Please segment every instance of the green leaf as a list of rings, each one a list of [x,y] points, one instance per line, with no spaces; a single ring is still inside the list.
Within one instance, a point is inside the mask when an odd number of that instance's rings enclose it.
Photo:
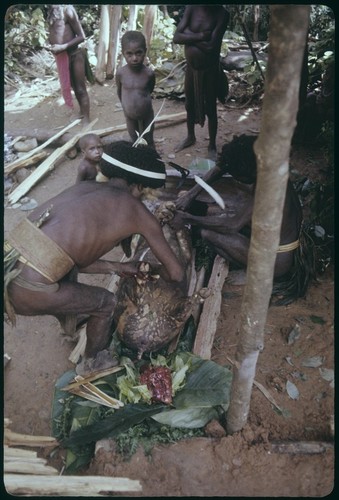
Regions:
[[[68,447],[87,444],[93,442],[95,442],[106,437],[115,437],[121,432],[125,431],[134,425],[141,422],[145,419],[152,416],[157,413],[162,411],[167,406],[161,404],[155,405],[129,404],[117,411],[112,415],[94,423],[86,426],[74,432],[67,438],[62,441],[63,446]]]
[[[173,410],[165,411],[156,415],[152,416],[153,419],[162,424],[168,425],[172,427],[183,428],[190,428],[190,429],[203,427],[211,420],[218,417],[218,413],[216,409],[212,407],[206,408],[189,408],[181,410]]]
[[[230,370],[217,364],[209,360],[202,360],[201,358],[193,356],[192,359],[193,364],[192,371],[188,374],[185,386],[174,398],[173,403],[176,409],[180,409],[194,407],[198,408],[224,405],[229,403],[232,374]]]
[[[326,322],[323,318],[318,316],[312,315],[311,314],[310,318],[313,323],[321,324],[325,324]]]

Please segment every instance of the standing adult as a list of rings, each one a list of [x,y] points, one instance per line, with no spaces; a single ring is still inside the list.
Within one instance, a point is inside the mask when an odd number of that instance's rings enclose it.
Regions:
[[[220,65],[220,55],[222,40],[229,21],[229,13],[222,5],[188,5],[174,35],[173,42],[185,46],[185,55],[187,63],[185,78],[185,106],[187,113],[187,129],[188,133],[186,139],[175,148],[177,152],[192,145],[196,142],[195,131],[195,124],[204,125],[206,114],[208,118],[209,139],[208,154],[209,158],[215,160],[217,153],[216,143],[217,125],[217,108],[216,104],[217,98],[224,103],[228,90],[227,78]]]
[[[86,61],[87,55],[79,46],[85,39],[85,35],[76,11],[72,5],[62,5],[50,5],[47,19],[49,27],[49,40],[51,45],[50,49],[55,56],[62,93],[65,103],[68,107],[73,108],[73,102],[71,92],[71,87],[74,91],[75,95],[80,107],[80,117],[83,118],[83,124],[89,123],[90,103],[86,85]]]

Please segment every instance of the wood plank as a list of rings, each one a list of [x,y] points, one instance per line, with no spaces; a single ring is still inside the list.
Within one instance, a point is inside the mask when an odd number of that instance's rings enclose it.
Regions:
[[[193,353],[204,359],[210,359],[212,347],[217,326],[217,323],[220,312],[222,298],[221,293],[225,279],[228,274],[228,263],[221,257],[216,255],[208,286],[210,288],[211,292],[210,296],[205,300],[200,318],[195,341],[193,349]]]
[[[24,167],[28,167],[37,163],[44,159],[48,156],[48,152],[46,151],[39,151],[33,155],[28,158],[24,157],[18,159],[16,163],[11,165],[4,168],[5,174],[11,174]]]
[[[63,155],[77,143],[81,136],[85,135],[92,127],[96,123],[97,119],[96,119],[80,132],[70,139],[66,144],[59,148],[54,151],[44,162],[37,167],[35,171],[20,184],[8,197],[8,201],[12,204],[18,201],[22,197],[43,177],[49,172],[54,169],[55,163],[62,158]]]
[[[117,492],[142,492],[142,487],[140,481],[127,478],[117,477],[93,476],[61,476],[47,475],[42,476],[11,474],[4,474],[4,482],[7,492],[15,495],[40,496],[48,495],[51,496],[95,496],[108,496],[104,493]]]
[[[76,125],[82,121],[78,119],[73,122],[54,135],[44,143],[34,149],[30,151],[25,155],[18,159],[14,161],[5,167],[4,170],[6,174],[14,172],[18,168],[24,167],[24,161],[28,159],[35,154],[43,149],[51,143],[56,139],[62,135],[68,130]]]

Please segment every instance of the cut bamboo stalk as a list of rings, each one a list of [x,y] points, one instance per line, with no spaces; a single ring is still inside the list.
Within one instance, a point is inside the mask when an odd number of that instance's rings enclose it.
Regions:
[[[87,341],[86,330],[87,325],[83,325],[80,330],[79,334],[79,338],[77,343],[75,347],[68,358],[72,363],[77,364],[78,361],[85,351]]]
[[[5,427],[4,432],[4,444],[11,446],[20,446],[38,447],[57,446],[59,445],[58,441],[54,438],[49,436],[37,436],[22,434],[17,433],[12,431]]]
[[[4,445],[4,456],[6,459],[12,457],[18,457],[20,456],[21,458],[28,457],[37,457],[37,453],[36,451],[18,448],[14,448],[6,445]]]
[[[127,478],[118,477],[92,476],[43,476],[39,477],[32,475],[22,475],[4,474],[4,480],[6,491],[14,495],[39,496],[82,496],[86,497],[95,496],[108,496],[104,493],[119,492],[142,492],[142,487],[140,481]]]
[[[61,389],[66,391],[71,390],[85,384],[114,373],[120,371],[125,368],[123,367],[125,366],[117,366],[109,368],[107,370],[103,370],[94,374],[91,374],[85,377],[82,377],[82,380],[73,382],[65,386]]]
[[[77,134],[64,145],[56,150],[27,178],[8,196],[8,201],[12,204],[18,201],[22,197],[44,176],[50,171],[54,169],[54,166],[57,160],[58,160],[70,149],[75,145],[81,136],[86,134],[92,127],[96,123],[97,119],[92,122],[85,128],[81,132]]]
[[[59,474],[58,470],[57,470],[52,467],[39,462],[29,462],[24,459],[22,461],[12,462],[4,461],[4,472],[7,473],[25,474],[48,475],[57,475]]]
[[[25,155],[6,166],[4,170],[6,172],[4,173],[9,173],[13,172],[16,166],[20,164],[20,169],[22,165],[24,167],[23,162],[43,149],[51,143],[56,139],[62,135],[68,130],[76,125],[82,121],[78,119],[73,122],[64,128],[45,142],[36,148],[30,151]]]
[[[225,279],[228,274],[228,263],[221,257],[218,254],[215,259],[208,287],[211,291],[210,297],[207,297],[203,305],[202,312],[200,316],[196,337],[193,349],[193,353],[204,359],[210,359],[212,347],[217,326],[217,323],[220,312],[221,302],[221,293]]]

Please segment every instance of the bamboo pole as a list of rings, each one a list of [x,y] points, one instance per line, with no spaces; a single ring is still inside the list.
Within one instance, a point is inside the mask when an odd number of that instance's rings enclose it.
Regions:
[[[78,124],[82,120],[78,119],[73,122],[64,128],[45,142],[36,148],[30,151],[25,155],[11,163],[4,168],[4,171],[6,174],[14,172],[18,168],[24,167],[23,162],[43,149],[51,143],[56,139],[62,135],[68,130]]]
[[[15,189],[8,197],[8,201],[12,204],[18,201],[22,197],[44,176],[50,171],[54,169],[55,163],[70,149],[77,143],[81,136],[85,135],[92,127],[96,123],[97,119],[96,119],[80,132],[72,138],[64,145],[53,152],[38,168]]]
[[[126,478],[118,477],[90,476],[62,476],[46,475],[42,476],[28,475],[4,474],[4,482],[7,492],[14,495],[39,496],[82,496],[86,497],[97,496],[108,496],[104,493],[119,492],[142,492],[142,487],[140,481]]]

